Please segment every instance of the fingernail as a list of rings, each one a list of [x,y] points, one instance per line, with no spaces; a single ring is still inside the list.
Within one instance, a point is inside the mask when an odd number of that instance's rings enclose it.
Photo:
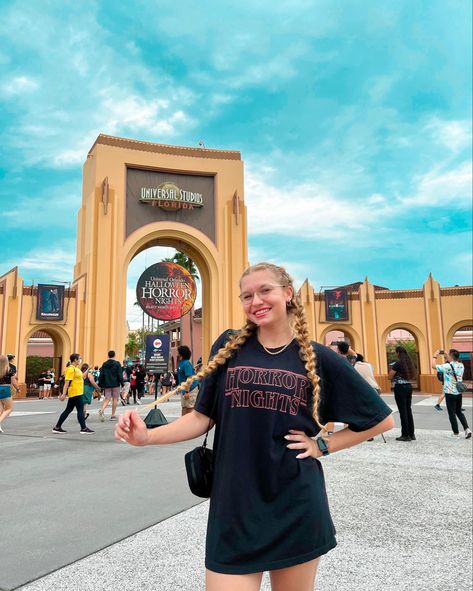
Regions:
[[[124,438],[120,438],[120,442],[121,441],[125,443],[127,443],[125,439]]]
[[[290,439],[290,435],[285,435],[284,438],[286,439]]]

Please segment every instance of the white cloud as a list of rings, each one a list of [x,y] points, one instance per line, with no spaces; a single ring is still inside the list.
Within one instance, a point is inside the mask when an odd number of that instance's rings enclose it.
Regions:
[[[472,175],[471,162],[466,161],[455,168],[448,170],[440,171],[435,168],[417,179],[417,190],[411,195],[401,199],[402,203],[409,206],[417,206],[422,205],[434,207],[444,207],[448,205],[452,206],[456,204],[462,207],[467,207],[471,205]]]
[[[374,223],[383,214],[383,207],[372,208],[369,203],[362,203],[338,198],[322,187],[314,183],[295,185],[288,190],[273,186],[265,181],[260,175],[249,172],[246,177],[246,187],[245,191],[249,219],[248,223],[249,233],[254,235],[278,233],[286,235],[297,235],[301,233],[308,238],[341,237],[350,232],[357,232]]]
[[[5,265],[9,268],[18,265],[20,274],[25,280],[26,283],[33,281],[50,281],[55,280],[59,281],[72,280],[73,271],[73,267],[75,263],[75,250],[72,245],[66,244],[62,246],[57,245],[50,248],[45,248],[33,250],[14,261],[8,261]]]
[[[36,90],[39,86],[37,82],[31,78],[24,76],[14,77],[11,81],[5,83],[3,90],[4,94],[13,96],[22,94],[30,92]]]
[[[463,209],[471,206],[472,173],[470,162],[465,162],[454,168],[438,171],[438,166],[413,180],[413,191],[408,195],[386,195],[375,193],[362,198],[347,199],[334,193],[317,183],[303,183],[281,188],[266,180],[269,176],[266,170],[251,170],[246,174],[245,191],[245,199],[248,210],[248,232],[252,236],[277,234],[312,239],[355,239],[358,246],[374,245],[383,232],[392,227],[400,220],[406,218],[411,222],[412,208],[427,207],[431,209],[450,206],[453,214],[455,207]],[[438,223],[441,219],[436,217]]]
[[[457,153],[467,148],[471,147],[472,139],[472,122],[465,120],[442,120],[438,118],[434,118],[426,125],[426,130],[432,134],[434,141],[441,143],[451,150],[452,152]]]

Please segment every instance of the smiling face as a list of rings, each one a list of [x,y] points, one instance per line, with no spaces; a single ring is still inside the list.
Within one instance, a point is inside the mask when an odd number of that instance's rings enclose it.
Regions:
[[[287,309],[287,301],[291,299],[294,294],[292,286],[281,285],[281,280],[271,271],[266,269],[252,272],[242,278],[240,283],[241,299],[244,311],[248,319],[259,327],[274,326],[282,322],[287,322],[288,318]]]

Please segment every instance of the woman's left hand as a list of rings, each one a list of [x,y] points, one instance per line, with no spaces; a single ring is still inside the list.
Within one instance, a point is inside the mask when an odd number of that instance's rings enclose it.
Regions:
[[[295,457],[298,459],[303,459],[309,457],[317,458],[317,453],[318,447],[313,439],[309,437],[302,431],[295,430],[291,429],[288,435],[284,435],[286,439],[292,442],[287,445],[288,449],[302,450],[302,453],[300,453]]]

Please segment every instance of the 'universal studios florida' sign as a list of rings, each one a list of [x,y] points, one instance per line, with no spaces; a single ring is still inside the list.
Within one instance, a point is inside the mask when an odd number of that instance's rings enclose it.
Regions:
[[[192,209],[203,206],[203,197],[201,193],[180,189],[174,182],[165,182],[156,187],[141,187],[140,196],[140,201],[144,203],[150,203],[154,206],[160,207],[164,209]]]

